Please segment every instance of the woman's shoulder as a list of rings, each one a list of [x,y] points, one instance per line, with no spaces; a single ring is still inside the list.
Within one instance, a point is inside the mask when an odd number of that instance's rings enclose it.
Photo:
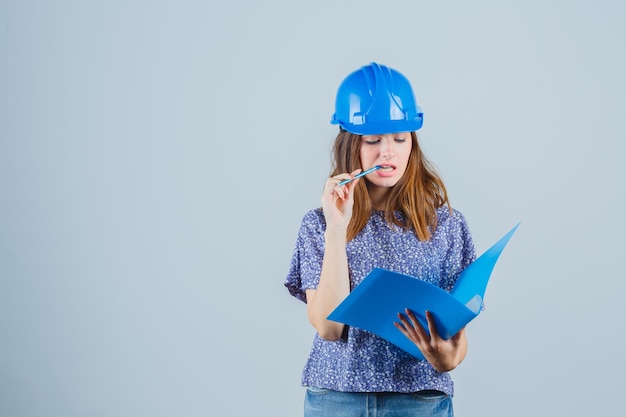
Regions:
[[[308,211],[303,215],[302,222],[305,223],[321,223],[325,222],[323,211],[321,207],[313,209],[312,209]]]
[[[326,224],[325,219],[322,208],[311,209],[304,214],[301,221],[301,229],[311,229],[316,230],[325,229]]]
[[[442,221],[465,222],[465,217],[461,211],[455,208],[445,205],[437,208],[437,213],[438,219]]]
[[[465,217],[462,212],[457,209],[447,206],[443,206],[437,209],[437,227],[447,229],[456,229],[467,230],[468,228],[467,221]]]

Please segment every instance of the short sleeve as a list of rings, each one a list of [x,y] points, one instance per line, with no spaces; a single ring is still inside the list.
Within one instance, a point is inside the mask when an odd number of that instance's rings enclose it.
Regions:
[[[445,263],[445,272],[442,277],[441,287],[448,291],[450,291],[456,282],[461,272],[474,261],[476,257],[474,243],[466,220],[462,213],[454,209],[445,223],[446,231],[449,241],[449,248]]]
[[[298,234],[294,251],[291,261],[289,271],[284,283],[290,294],[301,301],[306,302],[306,290],[318,288],[324,253],[324,242],[325,220],[321,209],[316,209],[308,212],[303,218]]]

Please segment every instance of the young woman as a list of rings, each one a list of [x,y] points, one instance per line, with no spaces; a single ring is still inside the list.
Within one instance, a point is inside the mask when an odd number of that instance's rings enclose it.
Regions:
[[[376,63],[371,63],[349,74],[340,85],[336,98],[336,111],[331,121],[341,127],[334,145],[332,176],[327,180],[321,199],[322,207],[308,212],[303,218],[285,285],[293,296],[307,303],[308,319],[317,331],[301,382],[307,389],[305,400],[305,417],[324,416],[452,416],[453,383],[448,373],[462,362],[467,352],[467,342],[464,329],[446,341],[439,336],[432,316],[427,312],[428,329],[423,328],[411,311],[400,311],[395,326],[420,349],[426,360],[420,360],[372,333],[331,321],[326,318],[374,267],[378,267],[417,277],[449,291],[462,270],[475,259],[474,246],[464,216],[450,207],[444,184],[420,149],[415,131],[421,128],[423,115],[417,104],[409,81],[398,71]],[[380,168],[360,178],[354,177],[361,172],[376,166]]]

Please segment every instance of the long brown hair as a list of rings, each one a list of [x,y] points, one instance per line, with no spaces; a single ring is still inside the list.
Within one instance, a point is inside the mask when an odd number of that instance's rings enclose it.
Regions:
[[[411,132],[412,146],[406,171],[397,184],[390,189],[385,208],[385,218],[388,223],[392,223],[406,230],[413,229],[419,240],[424,241],[430,239],[431,233],[437,227],[437,209],[445,205],[450,206],[445,186],[432,164],[425,156],[419,146],[416,132]],[[353,171],[358,168],[365,169],[370,167],[361,167],[360,156],[362,136],[341,130],[336,139],[333,147],[331,176]],[[368,192],[366,181],[361,180],[356,184],[354,196],[355,201],[352,216],[347,233],[347,241],[352,240],[365,226],[372,213],[372,202]],[[393,212],[400,211],[403,215],[405,223],[401,222]]]

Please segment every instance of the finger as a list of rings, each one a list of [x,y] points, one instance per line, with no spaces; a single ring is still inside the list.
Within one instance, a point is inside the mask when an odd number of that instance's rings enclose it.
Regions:
[[[334,190],[342,180],[347,179],[346,176],[348,174],[344,174],[333,177],[331,177],[327,180],[326,189],[329,190]]]
[[[346,192],[346,197],[350,202],[354,201],[354,194],[356,185],[359,181],[361,179],[357,178],[350,183],[345,186],[344,187],[344,188]]]
[[[322,198],[322,204],[324,204],[324,201],[331,202],[335,201],[338,197],[336,192],[335,191],[335,187],[329,179],[326,186],[323,191]]]
[[[348,200],[349,198],[349,186],[350,184],[347,185],[339,187],[336,187],[336,191],[339,197],[344,201]]]
[[[338,181],[332,178],[329,178],[326,183],[324,189],[323,194],[326,196],[330,196],[334,194],[334,191],[338,182]]]
[[[349,174],[349,178],[353,180],[347,184],[346,183],[344,188],[346,188],[349,190],[355,189],[354,188],[359,179],[354,177],[362,171],[360,168],[353,171]]]
[[[400,330],[401,332],[407,336],[408,336],[408,334],[407,330],[404,325],[400,322],[393,322],[394,326]]]
[[[398,318],[402,324],[405,328],[409,328],[412,327],[410,323],[410,321],[405,315],[401,313],[397,313]]]
[[[419,343],[419,340],[411,330],[407,320],[406,319],[401,313],[398,313],[397,315],[400,322],[393,322],[394,326],[404,334],[404,336],[415,343]]]
[[[329,182],[333,183],[335,186],[340,182],[347,179],[352,179],[354,175],[353,175],[349,173],[340,173],[329,178]]]
[[[440,338],[436,325],[434,317],[430,311],[425,312],[428,325],[428,329],[431,336],[431,338],[435,338],[438,339]]]
[[[407,308],[408,309],[405,309],[407,315],[411,321],[412,325],[412,326],[422,339],[427,339],[428,335],[426,331],[417,318],[415,314],[411,310]]]
[[[342,193],[338,191],[340,191],[343,187],[338,187],[338,184],[343,180],[351,178],[349,174],[345,173],[328,178],[324,188],[324,194],[333,198],[337,197],[342,199]]]
[[[361,169],[358,169],[350,173],[342,173],[334,176],[333,178],[339,179],[340,181],[348,179],[353,179],[355,175],[362,171]]]
[[[332,177],[331,176],[327,182],[327,186],[334,188],[341,189],[350,184],[352,181],[345,183],[345,185],[340,185],[342,181],[349,180],[353,180],[354,176],[353,174],[346,173],[342,173]]]
[[[410,333],[411,334],[411,338],[416,344],[421,345],[429,343],[429,338],[427,333],[412,311],[408,309],[405,309],[405,314],[401,316],[404,318],[404,322],[405,326]]]

